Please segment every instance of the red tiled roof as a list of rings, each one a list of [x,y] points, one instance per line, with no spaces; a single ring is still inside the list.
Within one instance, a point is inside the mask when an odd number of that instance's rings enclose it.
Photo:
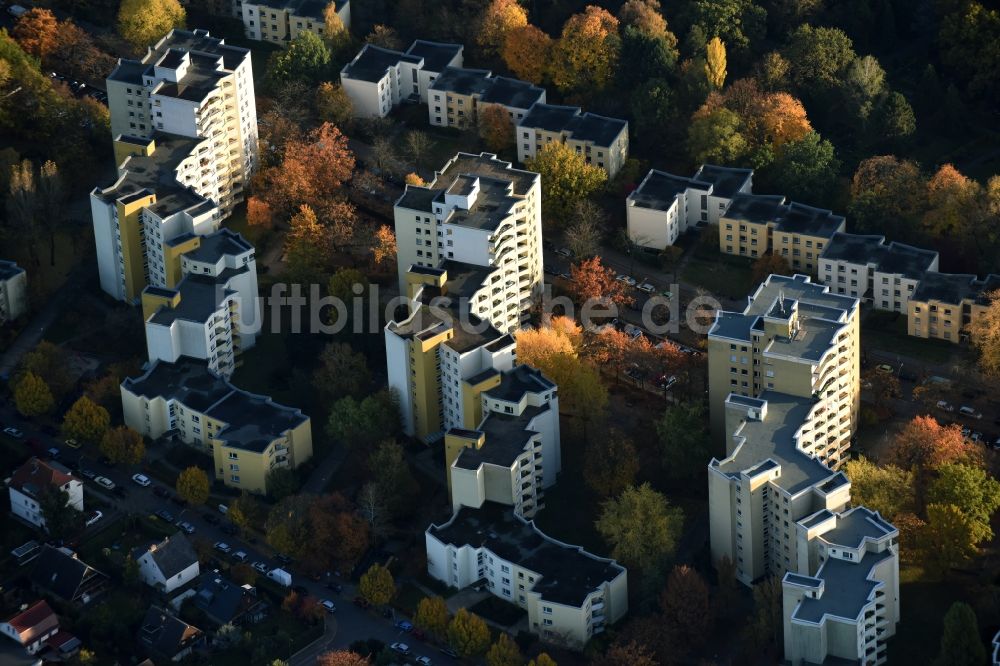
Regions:
[[[50,485],[61,487],[75,478],[70,475],[55,469],[43,461],[33,457],[12,474],[10,485],[21,491],[25,486],[40,488]]]
[[[28,609],[7,621],[22,637],[22,641],[29,640],[58,626],[58,618],[49,606],[45,600],[37,602]],[[22,636],[28,632],[32,635]]]

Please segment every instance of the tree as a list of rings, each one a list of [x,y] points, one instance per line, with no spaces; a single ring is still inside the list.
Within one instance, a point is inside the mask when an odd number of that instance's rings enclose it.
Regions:
[[[962,174],[951,164],[943,164],[927,182],[926,189],[929,208],[924,217],[923,226],[931,234],[939,238],[961,235],[967,228],[969,210],[975,209],[980,193],[978,183]]]
[[[844,78],[847,68],[856,58],[851,39],[839,28],[814,27],[808,24],[799,26],[792,34],[783,54],[790,66],[790,79],[800,90],[811,95],[815,95],[835,89]]]
[[[595,256],[600,249],[601,235],[601,226],[606,220],[606,216],[601,208],[589,200],[581,200],[574,206],[573,221],[567,227],[564,233],[564,243],[573,253],[575,257],[586,258]]]
[[[413,172],[406,175],[404,181],[406,185],[411,185],[419,187],[423,187],[426,186],[426,183],[422,177],[417,174],[418,173]]]
[[[299,488],[299,481],[294,471],[288,468],[279,467],[272,470],[268,473],[265,481],[266,491],[267,495],[276,500],[280,500],[297,492]]]
[[[55,405],[54,397],[47,384],[37,375],[32,372],[28,371],[17,381],[14,391],[14,397],[16,408],[21,415],[28,417],[36,417],[51,412]]]
[[[351,651],[343,650],[339,650],[322,653],[316,659],[316,666],[369,666],[370,662],[368,658]]]
[[[877,136],[884,140],[894,140],[903,139],[912,135],[916,130],[916,117],[908,100],[900,92],[891,92],[884,97],[876,108],[875,121],[875,129]]]
[[[63,434],[67,437],[90,443],[99,443],[110,426],[110,416],[107,410],[95,403],[86,396],[82,396],[74,403],[64,416],[62,427]]]
[[[612,555],[615,559],[649,572],[654,572],[661,566],[665,558],[672,556],[677,544],[683,524],[683,514],[679,508],[671,506],[663,495],[652,488],[647,482],[640,486],[627,488],[618,498],[606,500],[602,504],[601,513],[596,523],[597,530],[612,547]]]
[[[706,49],[706,60],[705,71],[707,80],[710,87],[718,90],[722,89],[727,75],[726,66],[726,53],[725,44],[717,37],[713,37],[708,43]]]
[[[669,478],[677,481],[696,478],[710,456],[709,437],[705,429],[706,417],[704,408],[699,402],[688,405],[675,405],[667,408],[662,417],[655,423],[664,471]]]
[[[404,45],[396,30],[390,26],[382,24],[377,24],[373,26],[371,33],[365,38],[365,42],[373,45],[392,50],[402,50]]]
[[[764,90],[775,92],[787,88],[790,68],[790,63],[779,53],[775,51],[767,54],[761,59],[755,70],[755,78]]]
[[[733,52],[747,54],[752,44],[758,43],[765,37],[767,12],[750,0],[695,0],[686,7],[688,25],[697,26],[701,28],[701,44],[706,43],[704,38],[720,37]]]
[[[542,652],[528,662],[528,666],[558,666],[555,660],[550,657],[547,653]]]
[[[701,163],[740,164],[749,151],[749,144],[746,138],[741,132],[741,120],[737,114],[725,108],[718,108],[704,113],[700,111],[693,116],[689,125],[687,143],[688,153],[694,161]]]
[[[44,521],[44,525],[47,532],[53,539],[66,539],[79,533],[84,525],[82,513],[71,506],[69,493],[61,488],[53,485],[47,485],[40,491],[38,499],[39,511]]]
[[[22,15],[15,24],[12,34],[24,51],[43,61],[54,49],[56,44],[58,28],[58,22],[54,14],[49,9],[33,8]]]
[[[381,442],[371,453],[368,464],[375,483],[380,487],[381,495],[386,498],[386,507],[393,516],[397,517],[413,509],[413,501],[419,493],[420,488],[410,469],[409,463],[405,459],[402,446],[392,439]]]
[[[285,258],[289,278],[293,283],[308,284],[323,282],[323,276],[330,261],[331,243],[329,232],[318,220],[315,211],[304,203],[290,221],[290,229],[285,238]]]
[[[334,84],[328,81],[324,81],[317,87],[315,102],[316,110],[320,120],[324,122],[329,122],[339,126],[348,125],[354,116],[352,102],[342,86]]]
[[[501,53],[504,62],[511,71],[519,78],[535,84],[539,84],[546,80],[549,71],[550,55],[553,48],[553,40],[543,31],[532,25],[528,25],[510,30],[505,37]]]
[[[815,132],[810,132],[801,139],[785,144],[784,149],[771,167],[771,177],[773,181],[782,183],[786,194],[794,200],[822,203],[826,201],[835,183],[841,162],[835,157],[833,145]]]
[[[980,527],[957,506],[950,504],[928,504],[927,509],[927,523],[918,534],[918,546],[926,572],[933,577],[944,577],[951,568],[962,565],[977,554],[977,538],[980,533]]]
[[[570,272],[571,276],[569,289],[577,303],[582,304],[599,301],[608,305],[623,306],[632,303],[634,299],[626,283],[616,280],[615,271],[602,265],[599,255],[589,259],[585,259],[571,266]]]
[[[177,0],[121,0],[117,19],[117,27],[119,34],[137,50],[156,43],[173,28],[183,28],[185,23],[185,10]]]
[[[572,91],[592,93],[603,90],[617,69],[621,46],[618,30],[618,20],[606,10],[590,4],[582,13],[572,15],[564,24],[560,39],[553,47],[551,69],[553,82],[563,93]]]
[[[782,603],[782,584],[780,576],[770,576],[763,581],[756,583],[753,590],[754,607],[753,616],[745,628],[744,642],[749,644],[751,650],[755,652],[763,652],[780,644],[782,639],[783,622]]]
[[[418,603],[414,617],[414,624],[430,635],[440,640],[446,635],[449,622],[449,612],[445,600],[439,596],[422,598]]]
[[[252,526],[258,523],[262,516],[262,508],[256,498],[246,491],[243,491],[240,496],[229,504],[226,516],[232,523],[244,533],[248,532]]]
[[[489,103],[480,105],[477,114],[478,129],[479,135],[489,150],[498,153],[512,149],[515,143],[515,128],[509,114],[502,105]]]
[[[668,33],[667,22],[659,12],[659,3],[654,0],[627,0],[619,10],[618,19],[623,31],[633,28],[644,34],[654,36],[662,36]]]
[[[387,266],[396,260],[397,250],[396,238],[393,230],[390,226],[383,224],[375,231],[374,243],[372,247],[372,257],[373,261],[377,267]]]
[[[792,274],[791,268],[787,260],[779,254],[773,252],[762,256],[753,263],[752,268],[752,280],[755,284],[763,282],[771,275],[783,275],[787,276]]]
[[[812,131],[812,127],[800,100],[784,92],[776,92],[762,95],[753,99],[750,112],[758,119],[758,123],[752,125],[755,132],[755,141],[759,144],[770,144],[776,152],[780,152],[783,146],[791,142],[800,141]]]
[[[939,45],[942,60],[960,80],[966,82],[970,94],[978,95],[986,99],[995,99],[1000,85],[1000,57],[996,49],[998,32],[1000,28],[1000,14],[993,5],[970,0],[962,2],[949,3],[947,12],[942,6],[942,16],[937,41]]]
[[[693,569],[686,565],[677,565],[672,570],[668,578],[666,587],[660,598],[660,606],[666,626],[671,628],[678,641],[692,648],[700,646],[711,632],[712,614],[708,588],[701,576]]]
[[[885,71],[874,56],[864,56],[853,61],[848,68],[843,86],[845,96],[853,107],[858,118],[863,121],[868,119],[874,107],[875,100],[885,91]]]
[[[272,87],[291,81],[299,81],[309,84],[319,83],[327,74],[331,58],[330,49],[319,36],[309,30],[299,31],[298,36],[290,42],[284,50],[276,52],[268,62],[266,78]]]
[[[881,155],[862,160],[852,178],[851,185],[851,201],[848,211],[860,230],[867,233],[876,232],[896,236],[912,233],[911,227],[920,216],[925,206],[925,185],[918,166],[915,162],[900,159],[891,155]]]
[[[670,83],[666,80],[661,78],[654,78],[646,81],[633,90],[630,106],[636,127],[636,135],[641,135],[643,139],[655,141],[661,139],[664,132],[675,111],[674,97]]]
[[[1000,289],[984,294],[988,304],[972,322],[969,328],[970,340],[979,354],[978,365],[983,373],[992,377],[1000,376]]]
[[[939,653],[934,666],[977,666],[987,662],[987,654],[982,642],[975,613],[969,605],[962,602],[954,602],[948,610],[943,619],[943,630]]]
[[[607,174],[603,169],[587,163],[584,158],[562,142],[547,143],[533,158],[526,159],[525,167],[541,175],[543,216],[558,224],[564,224],[573,208],[578,201],[586,198],[603,186],[607,180]]]
[[[915,504],[914,473],[893,465],[879,466],[862,456],[846,462],[845,472],[851,481],[852,502],[856,505],[865,506],[877,512],[891,522],[900,514],[913,511]]]
[[[378,442],[391,437],[399,428],[401,423],[397,405],[390,395],[384,392],[366,396],[360,401],[350,396],[342,398],[333,404],[327,423],[326,431],[329,436],[351,447],[366,449]]]
[[[378,136],[372,142],[372,155],[375,168],[380,172],[384,174],[390,173],[394,170],[397,157],[393,142],[386,137],[382,136]]]
[[[626,67],[621,67],[618,72],[618,77],[623,86],[630,88],[640,85],[653,78],[668,78],[675,72],[678,57],[676,37],[672,33],[652,34],[635,27],[628,27],[623,30],[621,53],[621,62],[630,64]]]
[[[618,496],[628,487],[633,485],[639,469],[638,453],[633,443],[619,432],[613,431],[608,436],[597,439],[588,444],[585,451],[584,478],[588,485],[603,498]]]
[[[485,55],[498,55],[505,42],[507,36],[514,30],[528,26],[527,11],[515,0],[492,0],[485,11],[477,38],[477,42],[483,49]]]
[[[362,488],[357,498],[359,513],[366,525],[371,539],[384,535],[386,524],[388,520],[388,511],[385,506],[386,502],[383,496],[381,487],[374,483],[367,483]]]
[[[141,581],[141,571],[139,566],[130,552],[125,558],[122,569],[122,581],[127,588],[135,590]]]
[[[862,376],[863,385],[870,391],[873,401],[877,405],[883,404],[887,402],[891,399],[900,397],[901,393],[899,378],[894,374],[885,373],[875,370],[866,372]]]
[[[933,504],[952,505],[957,507],[972,521],[975,528],[974,538],[977,544],[992,539],[991,518],[1000,506],[1000,483],[991,475],[980,467],[959,463],[949,463],[938,468],[937,477],[932,483],[928,492],[928,501]]]
[[[138,465],[145,456],[145,445],[142,435],[128,426],[120,426],[106,431],[100,442],[100,452],[114,463],[123,463],[127,465]]]
[[[31,351],[25,355],[19,368],[19,372],[31,372],[41,378],[49,387],[53,395],[57,399],[63,397],[70,387],[72,383],[68,370],[70,360],[64,349],[48,341],[43,340]]]
[[[337,53],[341,51],[350,44],[350,35],[347,29],[337,11],[336,1],[331,0],[323,10],[324,28],[323,33],[324,41],[329,46],[331,53]]]
[[[958,425],[941,425],[932,416],[917,416],[901,430],[891,444],[889,451],[889,461],[905,469],[915,468],[917,472],[918,487],[922,486],[928,470],[935,469],[947,463],[978,460],[977,451],[966,442]]]
[[[597,666],[658,666],[658,662],[654,657],[654,653],[647,647],[632,641],[627,643],[616,643],[607,650],[604,655],[596,660]]]
[[[256,196],[250,196],[247,201],[247,218],[248,224],[252,227],[269,227],[273,224],[274,218],[274,213],[271,207],[268,203]]]
[[[248,563],[237,563],[230,569],[229,574],[232,580],[238,585],[255,585],[258,577],[258,572]]]
[[[354,351],[351,345],[341,342],[330,342],[325,346],[318,359],[319,363],[313,373],[312,384],[325,401],[331,402],[347,395],[362,395],[372,381],[364,355]]]
[[[209,480],[207,475],[201,468],[194,466],[190,466],[181,472],[178,476],[176,483],[176,489],[178,496],[190,504],[197,506],[204,504],[207,500],[209,496]]]
[[[73,78],[82,79],[107,77],[114,65],[114,59],[96,46],[90,34],[77,26],[68,19],[57,23],[53,47],[46,60],[54,70]]]
[[[361,577],[359,583],[359,592],[368,602],[375,606],[382,606],[387,604],[396,596],[396,587],[392,576],[387,568],[375,562]]]
[[[487,666],[524,666],[525,661],[518,646],[510,636],[505,632],[501,632],[496,640],[486,653],[485,658]]]
[[[448,643],[461,657],[466,658],[474,657],[485,653],[490,644],[490,632],[485,622],[478,616],[461,607],[452,619],[448,626],[447,633]]]

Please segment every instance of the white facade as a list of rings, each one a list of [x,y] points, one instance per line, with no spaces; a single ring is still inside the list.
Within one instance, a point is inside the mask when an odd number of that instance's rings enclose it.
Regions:
[[[239,15],[243,22],[246,38],[286,46],[303,32],[311,32],[323,38],[325,31],[325,18],[323,13],[327,5],[311,0],[247,0],[241,3],[241,11]],[[349,0],[335,0],[336,12],[345,29],[349,29],[351,22],[351,6]]]
[[[39,502],[40,495],[50,486],[59,488],[67,493],[67,506],[82,512],[84,508],[83,489],[82,483],[70,474],[56,469],[36,458],[32,458],[13,474],[8,484],[9,497],[12,514],[37,527],[45,529],[45,521]]]
[[[178,534],[158,544],[151,545],[147,551],[136,559],[141,580],[146,584],[157,589],[163,593],[168,594],[192,581],[200,575],[199,563],[190,546],[186,545],[183,551],[189,551],[189,557],[184,557],[182,563],[178,565],[172,561],[174,557],[167,559],[157,555],[157,551],[176,548],[170,541],[184,538]],[[171,566],[168,570],[164,572],[163,566]]]
[[[16,319],[27,313],[28,304],[27,273],[15,263],[11,261],[0,260],[0,327],[8,322]]]
[[[517,123],[515,131],[518,161],[523,162],[536,156],[545,145],[553,142],[566,144],[588,163],[604,169],[612,179],[624,164],[628,156],[629,144],[628,121],[600,116],[589,112],[583,112],[579,107],[561,106],[539,103],[532,106],[528,114]]]

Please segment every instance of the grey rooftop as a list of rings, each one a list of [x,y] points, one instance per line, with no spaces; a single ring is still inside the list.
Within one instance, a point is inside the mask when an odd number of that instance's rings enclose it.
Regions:
[[[536,103],[531,108],[526,116],[518,122],[518,127],[534,128],[549,132],[566,132],[575,140],[592,143],[597,146],[608,147],[627,129],[627,121],[601,116],[589,112],[581,113],[580,107],[564,106]]]
[[[885,244],[883,236],[835,233],[822,252],[821,259],[825,259],[872,266],[879,272],[901,275],[911,279],[921,279],[931,268],[938,256],[937,252],[895,242]]]
[[[855,620],[860,616],[865,607],[873,600],[875,591],[882,585],[870,577],[872,569],[883,560],[895,556],[888,549],[879,553],[867,552],[859,562],[851,562],[832,557],[827,559],[813,578],[822,581],[822,595],[818,598],[804,597],[792,614],[792,619],[813,623],[818,623],[826,616]]]
[[[627,198],[630,203],[638,207],[666,211],[673,205],[677,196],[690,188],[708,193],[712,189],[712,184],[706,181],[678,176],[654,169],[649,171],[641,183]]]

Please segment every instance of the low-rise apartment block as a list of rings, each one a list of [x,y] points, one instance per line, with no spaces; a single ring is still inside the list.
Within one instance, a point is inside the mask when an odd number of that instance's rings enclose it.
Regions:
[[[27,273],[13,261],[0,260],[0,326],[17,319],[27,313],[28,306]]]
[[[257,164],[257,129],[253,75],[250,50],[232,46],[202,30],[189,31],[174,29],[151,48],[141,60],[120,59],[117,66],[106,81],[112,134],[115,139],[124,136],[150,139],[157,133],[176,135],[198,140],[196,162],[198,176],[189,183],[200,195],[213,201],[225,217],[243,197],[243,192]]]
[[[983,280],[972,274],[927,273],[922,278],[907,303],[907,322],[908,334],[916,337],[938,339],[957,343],[962,339],[964,332],[990,305],[989,294],[1000,289],[1000,274],[989,274]]]
[[[720,250],[727,254],[756,258],[772,252],[785,258],[792,269],[816,276],[819,266],[819,258],[823,250],[834,234],[845,230],[845,219],[826,210],[794,202],[786,203],[782,195],[763,195],[741,194],[735,196],[719,222]]]
[[[327,10],[335,12],[346,29],[349,29],[351,18],[349,0],[242,0],[241,5],[241,12],[246,38],[254,40],[263,41],[284,46],[304,32],[311,32],[321,37],[325,36]]]
[[[228,486],[255,493],[266,493],[267,475],[276,468],[294,469],[312,457],[311,420],[299,410],[274,403],[269,397],[240,390],[209,369],[203,361],[181,356],[176,363],[156,362],[141,376],[124,380],[121,387],[125,424],[146,436],[155,439],[165,435],[173,435],[189,446],[213,456],[216,476]]]
[[[558,400],[556,386],[535,369],[528,366],[518,366],[504,373],[491,368],[465,382],[462,388],[471,401],[480,396],[480,409],[466,409],[466,427],[453,427],[445,434],[445,454],[452,505],[455,512],[463,506],[478,508],[488,501],[513,507],[515,513],[531,518],[543,507],[543,489],[554,484],[561,467]]]
[[[873,304],[875,309],[907,313],[909,300],[925,274],[938,271],[938,253],[895,242],[886,243],[884,236],[838,233],[833,235],[820,256],[819,280],[836,293],[853,296]]]
[[[53,490],[67,492],[67,506],[82,512],[84,508],[83,487],[81,481],[75,477],[60,465],[56,467],[34,456],[14,472],[7,483],[12,514],[37,527],[45,529],[45,520],[40,503],[45,494]]]
[[[354,115],[358,117],[384,117],[402,102],[427,103],[429,87],[448,67],[463,67],[463,45],[449,44],[417,40],[404,52],[387,49],[367,43],[354,59],[341,70],[341,85],[353,103]]]
[[[651,170],[636,189],[626,199],[627,227],[629,238],[635,245],[661,250],[674,244],[680,235],[693,228],[706,224],[717,224],[734,195],[751,193],[753,171],[749,169],[729,168],[705,164],[690,178],[677,176],[658,170]]]
[[[824,421],[822,437],[809,438],[808,453],[836,470],[846,458],[857,423],[860,394],[860,311],[859,299],[832,293],[828,286],[812,283],[805,274],[792,277],[772,275],[748,299],[748,306],[741,312],[719,311],[708,334],[709,400],[712,430],[717,437],[723,435],[729,394],[752,398],[771,391],[809,399],[816,398]]]
[[[487,105],[499,105],[506,111],[514,125],[521,121],[535,103],[544,103],[546,96],[545,89],[517,79],[492,75],[491,71],[478,69],[448,68],[431,84],[428,96],[428,112],[430,125],[465,128],[476,123],[479,109]]]
[[[173,247],[188,250],[180,255],[181,279],[174,288],[148,286],[141,294],[149,360],[173,362],[183,356],[206,360],[209,370],[229,377],[240,363],[239,358],[243,351],[253,346],[261,325],[257,289],[257,278],[253,247],[238,234],[224,230],[205,237],[189,234],[175,240]]]
[[[524,320],[526,311],[541,292],[543,282],[541,236],[541,187],[539,174],[512,168],[511,164],[486,153],[478,155],[460,153],[451,159],[428,186],[408,186],[394,207],[400,293],[410,293],[411,268],[437,268],[447,261],[481,268],[483,272],[473,280],[464,279],[459,289],[453,275],[450,279],[452,292],[467,298],[469,311],[504,332],[515,330]]]
[[[444,524],[430,526],[425,534],[429,574],[450,587],[462,588],[484,579],[492,594],[527,611],[529,630],[547,642],[578,648],[624,616],[628,610],[627,575],[626,569],[613,561],[592,555],[581,548],[557,541],[543,534],[532,523],[517,515],[507,506],[489,502],[478,508],[461,508]]]
[[[628,156],[629,145],[628,124],[625,120],[610,118],[583,111],[578,107],[553,105],[538,103],[531,108],[529,113],[517,123],[516,130],[517,157],[520,162],[535,157],[544,146],[553,142],[564,143],[585,159],[587,163],[597,166],[608,172],[610,179],[615,176],[624,164]]]

